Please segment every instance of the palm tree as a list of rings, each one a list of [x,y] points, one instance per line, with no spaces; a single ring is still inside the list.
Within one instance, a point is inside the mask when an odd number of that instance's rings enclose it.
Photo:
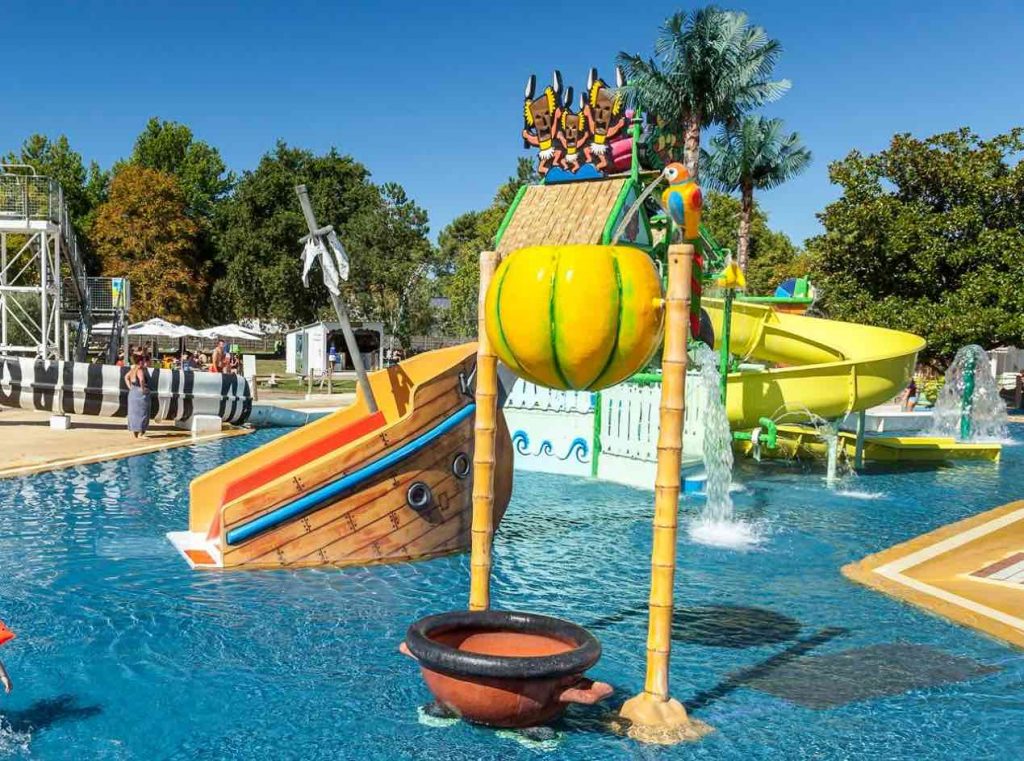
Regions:
[[[811,152],[802,144],[798,133],[784,134],[782,119],[768,119],[762,116],[742,117],[738,124],[725,126],[710,142],[710,151],[702,151],[702,159],[705,165],[704,185],[728,192],[740,192],[741,205],[737,244],[737,263],[745,271],[749,256],[749,246],[754,190],[766,190],[777,186],[802,172],[811,162]]]
[[[641,55],[621,52],[616,59],[628,78],[622,92],[631,106],[656,118],[664,134],[683,137],[684,161],[692,176],[696,177],[700,155],[700,130],[716,123],[726,124],[738,120],[743,113],[780,97],[790,88],[787,80],[772,81],[770,77],[781,48],[780,42],[769,38],[762,27],[749,25],[747,15],[709,6],[690,13],[678,12],[664,22],[655,45],[655,58],[645,59]]]

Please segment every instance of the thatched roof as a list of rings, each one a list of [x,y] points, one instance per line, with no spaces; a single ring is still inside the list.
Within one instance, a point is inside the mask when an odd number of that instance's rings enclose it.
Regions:
[[[515,250],[529,245],[589,243],[601,244],[602,235],[617,198],[629,178],[619,177],[609,179],[531,186],[527,188],[499,242],[497,252],[503,256]]]

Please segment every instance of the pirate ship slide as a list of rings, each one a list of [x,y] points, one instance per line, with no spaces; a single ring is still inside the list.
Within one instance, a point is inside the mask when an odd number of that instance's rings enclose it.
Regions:
[[[189,530],[167,535],[194,569],[219,569],[348,565],[421,559],[468,549],[470,534],[474,404],[470,383],[476,359],[476,344],[465,344],[415,356],[393,367],[367,375],[378,410],[374,412],[360,387],[355,404],[277,439],[193,480],[190,492]],[[500,521],[512,492],[512,444],[500,414],[497,432],[494,521]]]

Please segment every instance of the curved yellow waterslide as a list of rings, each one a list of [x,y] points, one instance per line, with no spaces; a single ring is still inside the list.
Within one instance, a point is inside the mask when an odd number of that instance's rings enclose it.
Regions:
[[[760,417],[778,418],[783,413],[809,411],[827,419],[839,418],[850,412],[866,409],[889,400],[900,392],[913,373],[918,353],[926,344],[925,340],[912,334],[883,328],[775,312],[770,306],[736,301],[733,305],[729,346],[731,353],[741,358],[773,363],[778,366],[768,370],[732,373],[728,376],[727,411],[732,428],[755,428]],[[724,304],[723,300],[706,298],[701,301],[715,328],[717,349],[721,339]]]

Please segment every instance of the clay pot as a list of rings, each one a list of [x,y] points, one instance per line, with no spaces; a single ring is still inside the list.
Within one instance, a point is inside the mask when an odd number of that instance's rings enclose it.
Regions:
[[[559,716],[569,703],[593,704],[611,694],[612,688],[607,684],[586,679],[582,674],[600,658],[600,644],[589,632],[573,623],[537,614],[507,611],[458,611],[425,617],[410,626],[400,651],[418,661],[425,682],[439,704],[454,714],[472,722],[498,727],[526,727],[544,724]]]

